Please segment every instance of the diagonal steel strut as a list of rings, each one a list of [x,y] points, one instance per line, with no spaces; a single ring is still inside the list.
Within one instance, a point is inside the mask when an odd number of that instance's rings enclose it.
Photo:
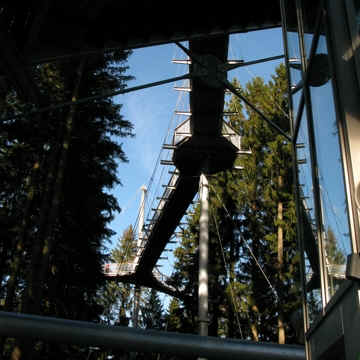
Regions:
[[[283,130],[276,124],[268,118],[254,105],[246,98],[228,81],[224,81],[223,83],[225,87],[244,102],[255,112],[265,121],[274,129],[284,136],[287,140],[291,142],[291,137]]]

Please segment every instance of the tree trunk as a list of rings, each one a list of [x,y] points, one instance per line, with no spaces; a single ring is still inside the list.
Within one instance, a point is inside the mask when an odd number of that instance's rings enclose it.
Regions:
[[[255,324],[251,322],[249,322],[250,328],[252,333],[253,339],[254,341],[258,342],[259,340],[258,332],[257,328]]]
[[[282,225],[278,225],[277,234],[277,245],[278,251],[277,256],[278,264],[279,274],[281,277],[281,273],[283,265],[283,229]],[[283,219],[283,204],[280,200],[278,203],[277,210],[277,217],[278,221],[282,221]]]
[[[278,250],[277,257],[278,263],[279,281],[283,280],[283,276],[282,274],[284,259],[283,260],[284,255],[283,250],[284,245],[283,244],[283,228],[281,224],[283,217],[283,203],[279,200],[277,208],[277,220],[279,221],[277,235],[277,246]],[[285,327],[283,321],[283,316],[280,308],[279,310],[278,321],[278,344],[285,344]],[[283,183],[282,175],[278,175],[278,189],[281,190]]]
[[[36,179],[40,168],[39,162],[37,160],[32,167],[31,173],[26,180],[27,184],[27,191],[25,207],[22,218],[21,225],[18,235],[16,238],[14,246],[14,253],[13,260],[10,266],[11,271],[9,279],[7,283],[6,297],[5,301],[4,310],[7,311],[12,311],[13,307],[15,292],[17,285],[19,273],[23,261],[22,261],[26,235],[28,229],[30,216],[30,212],[32,207],[35,194]]]
[[[229,305],[228,312],[228,322],[229,320],[228,329],[228,337],[233,338],[235,337],[236,330],[237,326],[236,321],[236,316],[239,314],[236,314],[237,308],[236,309],[236,304],[234,304],[236,294],[234,294],[234,288],[233,284],[234,282],[233,280],[235,275],[234,272],[234,268],[233,263],[231,263],[230,274],[229,284],[230,288],[230,294],[227,294],[227,301]]]
[[[48,275],[49,260],[54,241],[52,231],[58,216],[65,173],[74,125],[75,106],[71,106],[66,118],[62,146],[60,150],[59,162],[57,167],[56,176],[54,180],[53,191],[49,189],[45,197],[48,198],[52,192],[49,209],[46,202],[41,215],[38,240],[34,243],[27,287],[25,291],[23,312],[27,313],[40,314],[44,290],[44,285],[47,279]],[[14,359],[26,358],[30,360],[34,358],[33,341],[26,341],[14,348],[13,357],[15,350],[21,354]],[[84,65],[84,60],[82,60],[78,68],[72,97],[72,101],[76,101],[79,91]],[[52,171],[47,179],[53,180],[53,175]],[[23,348],[25,356],[21,356]]]
[[[65,130],[63,138],[62,146],[60,150],[59,162],[57,167],[56,176],[51,172],[49,181],[54,181],[53,192],[49,189],[48,194],[52,194],[49,203],[50,205],[48,209],[48,204],[44,204],[43,212],[40,216],[44,217],[40,220],[40,227],[38,241],[34,246],[36,249],[32,254],[36,256],[32,260],[32,265],[37,265],[31,267],[32,276],[30,275],[32,281],[29,281],[28,288],[28,298],[24,308],[25,312],[39,313],[43,291],[43,286],[48,274],[49,257],[52,249],[53,242],[52,231],[58,216],[60,202],[68,156],[69,148],[71,144],[72,135],[74,124],[75,106],[71,106],[65,122]],[[76,101],[78,95],[84,64],[83,60],[79,66],[77,73],[77,77],[73,92],[72,101]]]
[[[282,313],[279,313],[278,320],[278,343],[281,344],[285,344],[286,337],[285,332],[285,327],[283,321],[283,317]]]
[[[16,289],[18,284],[19,274],[21,268],[23,264],[23,254],[26,241],[26,233],[27,235],[30,221],[30,212],[32,208],[36,190],[36,182],[40,167],[39,162],[36,160],[29,175],[26,180],[26,196],[25,207],[23,212],[21,224],[18,235],[16,236],[14,246],[13,244],[14,252],[12,261],[10,265],[10,275],[6,285],[6,294],[4,308],[5,311],[13,311]],[[0,355],[4,350],[4,346],[6,337],[0,337]]]
[[[28,271],[27,282],[27,286],[24,291],[23,300],[22,312],[28,313],[32,313],[36,311],[33,304],[37,303],[37,298],[32,294],[36,293],[36,286],[41,287],[41,285],[37,277],[39,276],[39,270],[41,267],[43,244],[43,235],[45,231],[47,221],[50,210],[51,202],[53,191],[55,175],[59,156],[59,151],[55,146],[50,155],[50,167],[48,171],[46,182],[40,208],[40,217],[37,224],[39,231],[34,242],[32,247],[31,260]]]
[[[258,329],[256,325],[256,322],[253,322],[249,317],[249,323],[251,331],[253,338],[254,341],[258,342],[259,340],[259,336]],[[259,309],[256,304],[254,304],[251,306],[251,310],[254,314],[256,318],[259,318]]]

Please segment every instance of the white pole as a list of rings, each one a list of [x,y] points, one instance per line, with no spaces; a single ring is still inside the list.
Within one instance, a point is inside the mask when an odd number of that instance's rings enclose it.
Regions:
[[[201,174],[200,181],[200,201],[201,205],[200,222],[199,254],[199,278],[198,299],[199,335],[204,336],[208,336],[208,253],[209,231],[209,190],[208,181],[205,174]]]
[[[144,225],[145,202],[147,187],[143,185],[141,188],[141,198],[139,211],[138,234],[137,245],[137,249],[135,263],[136,265],[138,261],[141,251],[142,245],[143,247],[144,233],[143,229]],[[138,327],[139,312],[140,304],[141,291],[141,287],[137,286],[135,287],[134,300],[133,325],[134,329]]]
[[[142,242],[144,237],[144,228],[143,230],[144,224],[145,205],[145,201],[147,189],[145,185],[144,184],[141,188],[141,198],[139,212],[138,232],[138,236],[137,245],[138,249],[142,246]]]

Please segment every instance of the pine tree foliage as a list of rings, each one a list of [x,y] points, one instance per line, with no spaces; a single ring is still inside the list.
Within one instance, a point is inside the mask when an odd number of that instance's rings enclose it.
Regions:
[[[145,329],[163,330],[165,325],[164,314],[163,307],[159,296],[158,295],[156,290],[152,289],[148,293],[145,302],[145,304],[142,309],[143,321]]]
[[[132,310],[132,288],[130,284],[117,283],[116,281],[111,281],[109,280],[99,292],[99,301],[103,308],[103,316],[104,320],[107,324],[128,326],[130,319],[130,314]],[[116,246],[112,251],[109,262],[121,265],[124,265],[131,262],[135,256],[136,244],[134,232],[131,225],[126,229],[125,229]]]
[[[120,182],[116,173],[117,164],[127,160],[118,138],[132,136],[132,124],[121,116],[121,107],[110,98],[50,111],[42,114],[26,115],[34,108],[90,96],[103,91],[124,88],[130,77],[125,75],[128,52],[119,51],[111,54],[93,55],[82,59],[74,58],[60,62],[39,65],[31,69],[38,89],[38,98],[36,104],[22,97],[10,87],[0,104],[4,118],[9,119],[12,115],[25,114],[24,116],[8,120],[2,120],[0,128],[0,223],[4,224],[0,241],[0,308],[10,311],[17,311],[84,320],[99,320],[103,309],[97,302],[97,292],[103,284],[102,265],[105,260],[104,249],[113,232],[108,226],[114,214],[121,209],[115,198],[106,191]],[[27,348],[21,359],[45,358],[54,354],[63,354],[63,358],[76,358],[77,348],[55,349],[39,342],[34,352],[33,344],[18,343],[21,350]],[[8,356],[12,348],[6,345],[4,356]]]

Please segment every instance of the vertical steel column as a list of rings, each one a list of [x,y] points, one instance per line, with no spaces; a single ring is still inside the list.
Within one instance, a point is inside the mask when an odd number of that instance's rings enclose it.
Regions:
[[[136,284],[134,296],[134,302],[133,319],[133,326],[134,328],[138,328],[139,309],[140,305],[141,288],[137,285]]]
[[[208,253],[209,231],[209,187],[206,175],[203,172],[200,177],[200,197],[201,209],[199,225],[200,225],[199,252],[199,277],[198,300],[199,331],[199,335],[204,336],[208,336]]]
[[[146,186],[143,185],[141,188],[141,198],[139,211],[138,232],[137,248],[136,252],[136,256],[135,265],[138,261],[140,256],[141,249],[143,245],[144,232],[143,229],[144,225],[145,203],[146,194],[147,190]],[[136,285],[135,289],[134,298],[133,324],[133,327],[137,328],[138,326],[139,310],[140,306],[141,288],[140,286]]]
[[[142,243],[144,236],[144,221],[145,205],[145,201],[147,189],[145,185],[143,185],[140,190],[141,190],[141,199],[139,213],[138,232],[138,238],[137,245],[138,249],[140,249],[142,245]]]
[[[315,55],[319,37],[319,31],[322,19],[322,9],[319,10],[320,12],[317,17],[317,22],[315,31],[310,50],[309,62],[307,61],[304,42],[304,30],[302,14],[302,7],[301,0],[296,0],[297,13],[299,37],[299,44],[302,61],[303,78],[304,84],[303,91],[305,102],[305,108],[307,116],[307,120],[311,168],[313,186],[314,206],[315,217],[316,222],[318,246],[320,265],[321,288],[322,300],[322,309],[323,313],[329,298],[328,289],[328,278],[326,272],[323,235],[323,223],[321,205],[320,187],[318,173],[318,166],[316,150],[316,146],[315,133],[313,121],[310,91],[307,82],[307,73],[308,69],[311,64],[312,57]]]
[[[299,183],[297,169],[297,159],[296,142],[295,127],[299,124],[294,124],[293,107],[291,92],[291,77],[289,65],[289,52],[287,32],[287,28],[286,9],[285,0],[280,0],[280,4],[282,25],[282,31],[284,48],[286,67],[287,70],[289,102],[289,115],[290,129],[292,140],[292,161],[293,159],[292,169],[294,180],[294,188],[297,219],[301,219],[300,197],[299,188]],[[309,318],[306,303],[306,286],[305,263],[305,254],[303,230],[303,225],[301,221],[297,221],[296,224],[298,248],[300,252],[300,269],[301,283],[302,303],[303,319],[304,333],[309,329]],[[310,359],[308,342],[305,340],[305,351],[308,358]]]

